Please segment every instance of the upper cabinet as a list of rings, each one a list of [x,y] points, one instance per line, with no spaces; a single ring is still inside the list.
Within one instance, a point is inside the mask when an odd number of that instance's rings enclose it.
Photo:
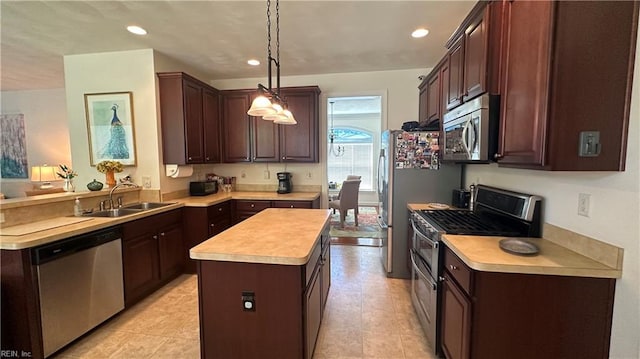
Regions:
[[[502,17],[503,5],[501,1],[492,2],[480,1],[471,11],[466,18],[446,44],[448,50],[443,58],[426,77],[419,87],[419,123],[423,126],[439,119],[442,123],[442,118],[447,111],[486,92],[494,94],[499,93],[500,43],[502,27]]]
[[[625,166],[627,131],[629,117],[638,10],[638,2],[582,2],[560,1],[549,2],[507,1],[505,9],[505,24],[502,43],[503,69],[501,80],[501,116],[499,165],[503,166],[552,170],[573,170],[623,171]]]
[[[497,94],[498,92],[500,57],[500,45],[502,25],[503,2],[499,1],[490,2],[479,1],[447,43],[448,52],[445,58],[449,65],[448,76],[441,81],[447,82],[448,88],[445,107],[449,110],[486,92]]]
[[[318,140],[319,126],[319,109],[318,105],[320,89],[316,86],[310,87],[296,87],[282,88],[281,93],[298,123],[294,125],[279,125],[261,118],[247,115],[247,111],[253,99],[257,94],[257,90],[230,90],[221,92],[222,102],[223,162],[318,162],[319,144]]]
[[[162,135],[163,157],[163,162],[173,164],[215,163],[220,161],[220,141],[219,130],[218,91],[202,82],[182,72],[173,72],[171,73],[158,73]]]
[[[308,87],[291,87],[282,89],[282,94],[297,122],[297,125],[279,125],[280,129],[280,158],[281,162],[319,162],[319,101],[320,89],[316,86]]]

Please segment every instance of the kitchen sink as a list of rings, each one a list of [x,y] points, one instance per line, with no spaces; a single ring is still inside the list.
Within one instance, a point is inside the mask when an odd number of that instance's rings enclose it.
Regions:
[[[143,211],[143,209],[125,208],[115,208],[117,209],[112,209],[94,212],[92,213],[84,214],[84,216],[89,217],[119,217],[139,213]]]
[[[125,208],[126,209],[146,210],[164,207],[175,203],[148,202],[143,202],[138,204],[126,205]]]

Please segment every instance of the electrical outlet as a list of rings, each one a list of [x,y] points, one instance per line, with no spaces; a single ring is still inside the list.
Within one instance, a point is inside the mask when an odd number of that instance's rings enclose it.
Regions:
[[[142,176],[143,187],[146,188],[151,188],[151,180],[150,176]]]
[[[241,171],[241,178],[245,178],[246,177],[246,173],[243,169],[243,171]]]
[[[590,201],[590,194],[580,193],[579,192],[578,201],[578,215],[589,217]]]
[[[266,180],[270,179],[270,174],[269,170],[265,170],[264,173],[264,179]]]

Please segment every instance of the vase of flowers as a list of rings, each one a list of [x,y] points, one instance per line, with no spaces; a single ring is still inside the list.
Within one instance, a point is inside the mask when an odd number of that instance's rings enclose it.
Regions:
[[[70,168],[64,164],[60,164],[59,167],[60,171],[55,173],[64,180],[63,189],[67,192],[74,192],[75,188],[73,182],[73,178],[77,176],[78,174]]]
[[[106,174],[106,183],[109,187],[113,187],[116,185],[115,174],[123,171],[123,165],[118,161],[113,161],[107,160],[101,162],[97,164],[96,169],[100,172]]]

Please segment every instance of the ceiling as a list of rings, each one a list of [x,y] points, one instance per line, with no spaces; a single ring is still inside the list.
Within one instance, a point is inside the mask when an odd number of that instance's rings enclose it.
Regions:
[[[0,51],[1,91],[64,88],[63,57],[69,55],[152,48],[210,77],[204,81],[233,78],[266,77],[266,1],[13,1],[1,0],[0,5],[1,46]],[[283,0],[280,4],[280,57],[282,76],[313,74],[388,70],[433,67],[445,52],[444,44],[474,5],[475,1],[306,1]],[[126,25],[140,25],[148,31],[147,36],[136,36],[126,31]],[[409,35],[416,27],[426,27],[430,32],[426,38],[414,39]],[[262,61],[261,66],[251,67],[245,62],[252,57]],[[275,27],[272,31],[272,44],[275,57]],[[272,6],[272,21],[275,25],[275,2]]]

